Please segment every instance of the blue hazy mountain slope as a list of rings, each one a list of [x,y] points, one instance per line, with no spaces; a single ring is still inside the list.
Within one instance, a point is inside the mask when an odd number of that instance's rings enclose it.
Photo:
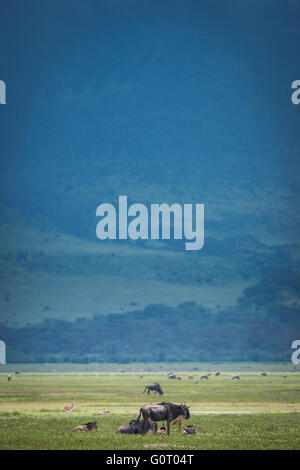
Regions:
[[[36,322],[45,317],[72,319],[96,314],[142,308],[151,303],[163,303],[174,306],[189,300],[213,309],[236,305],[244,290],[269,279],[270,273],[297,273],[299,261],[299,109],[291,103],[291,82],[298,77],[299,3],[295,1],[162,1],[57,1],[47,2],[14,0],[1,5],[0,38],[2,46],[0,76],[7,84],[7,105],[0,107],[1,143],[0,178],[1,214],[0,264],[3,281],[0,293],[1,318],[6,322]],[[101,242],[95,237],[96,207],[103,202],[117,203],[119,194],[128,195],[130,202],[205,203],[205,246],[201,252],[186,254],[176,242]],[[283,303],[299,305],[299,289],[284,290]],[[278,283],[268,284],[275,293],[278,289]]]

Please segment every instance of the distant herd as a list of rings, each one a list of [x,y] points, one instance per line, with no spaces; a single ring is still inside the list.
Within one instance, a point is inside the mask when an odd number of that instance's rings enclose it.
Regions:
[[[155,404],[147,405],[141,408],[137,419],[132,420],[128,423],[122,425],[118,428],[117,433],[124,434],[139,434],[143,435],[147,433],[161,434],[170,435],[170,425],[178,423],[180,433],[182,429],[182,420],[191,418],[189,408],[186,404],[177,404],[166,401],[163,402]],[[163,395],[164,393],[158,381],[145,386],[143,393],[147,392],[148,396],[152,392]],[[96,422],[91,422],[75,427],[75,431],[85,431],[96,430],[97,426]],[[190,425],[183,428],[183,434],[196,434],[196,426]],[[168,379],[178,380],[182,380],[182,376],[176,376],[173,372],[167,373]],[[73,400],[72,407],[65,407],[65,411],[69,414],[75,407],[76,403]],[[210,373],[200,376],[200,379],[209,379]],[[240,380],[240,375],[233,375],[232,380]],[[162,426],[158,429],[157,422],[162,422]],[[190,373],[187,377],[189,379],[195,379]],[[105,409],[103,413],[107,415],[111,412]],[[219,376],[221,372],[216,372],[214,376]],[[260,375],[266,375],[264,372]],[[143,375],[138,377],[142,379]]]
[[[170,435],[170,430],[171,424],[178,424],[180,433],[182,429],[182,420],[190,419],[190,414],[189,407],[185,404],[177,404],[166,401],[160,403],[147,405],[141,408],[137,419],[133,420],[126,424],[121,425],[117,430],[117,433],[124,434],[139,434],[144,435],[147,433],[161,434]],[[145,386],[143,393],[147,392],[148,396],[152,392],[163,395],[164,393],[158,381]],[[75,427],[74,430],[83,432],[97,430],[97,422],[89,422],[82,425]],[[193,425],[183,426],[183,434],[195,434],[197,429]],[[67,406],[63,409],[69,416],[76,406],[76,402],[74,400],[71,406]],[[167,374],[169,379],[178,380],[182,380],[182,376],[176,376],[173,372]],[[199,377],[201,379],[208,380],[212,373],[208,373]],[[231,374],[233,380],[240,380],[240,374]],[[106,416],[110,414],[110,410],[104,409],[103,412]],[[157,422],[162,422],[162,426],[158,429]],[[189,379],[195,379],[190,373],[187,377]],[[12,375],[8,374],[8,381],[12,380]],[[267,373],[263,372],[260,376],[267,376]],[[213,375],[219,376],[221,372],[217,372]],[[143,378],[143,375],[138,378]]]

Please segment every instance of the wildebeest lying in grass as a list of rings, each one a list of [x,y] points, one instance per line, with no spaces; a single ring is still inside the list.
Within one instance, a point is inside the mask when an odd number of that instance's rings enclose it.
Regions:
[[[190,425],[185,427],[184,426],[183,434],[196,434],[196,430],[195,426]]]
[[[143,423],[138,420],[132,420],[130,423],[122,425],[118,428],[117,433],[134,434],[143,434],[142,432],[143,428],[142,430]],[[157,424],[150,420],[151,421],[147,421],[144,434],[145,433],[156,433],[157,431]]]
[[[163,391],[159,383],[154,383],[152,384],[145,385],[147,386],[145,388],[143,392],[144,394],[146,391],[147,389],[147,394],[149,395],[151,391],[153,391],[160,394],[161,395],[163,395]]]
[[[83,425],[78,426],[73,430],[80,431],[88,431],[97,430],[97,426],[96,422],[89,422]]]
[[[146,424],[150,420],[155,422],[158,421],[167,421],[167,434],[170,435],[170,424],[181,417],[181,418],[185,419],[189,419],[190,417],[189,407],[185,405],[179,405],[167,402],[163,402],[162,404],[154,405],[148,405],[140,409],[140,413],[137,419],[139,421],[141,416],[143,416],[142,430],[142,434],[145,434]]]

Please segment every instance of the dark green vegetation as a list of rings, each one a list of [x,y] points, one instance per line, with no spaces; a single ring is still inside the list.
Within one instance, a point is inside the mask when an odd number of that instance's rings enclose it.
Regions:
[[[9,449],[176,449],[300,449],[300,425],[299,402],[300,380],[299,373],[284,372],[269,372],[265,378],[258,372],[243,372],[239,369],[230,369],[234,372],[222,372],[218,378],[212,373],[208,381],[199,379],[206,369],[193,372],[194,379],[188,379],[185,371],[180,372],[183,381],[174,381],[167,378],[165,372],[144,372],[141,380],[138,373],[51,373],[22,373],[8,382],[6,374],[0,374],[0,449]],[[145,384],[158,381],[165,392],[163,399],[179,403],[184,401],[190,406],[191,417],[187,424],[196,425],[196,436],[180,435],[177,426],[172,426],[170,437],[162,436],[132,436],[115,434],[118,426],[136,418],[140,407],[148,403],[161,401],[161,397],[153,395],[149,396],[142,394]],[[87,433],[78,433],[73,431],[74,427],[89,421],[97,421],[98,431]],[[73,399],[78,403],[70,418],[62,411],[66,405],[70,405]],[[240,372],[242,380],[235,382],[232,378],[232,373]],[[111,412],[107,417],[103,413],[104,408]],[[221,370],[227,365],[219,365]]]
[[[125,314],[98,315],[92,318],[78,318],[74,323],[61,320],[45,320],[40,323],[19,328],[0,325],[0,337],[8,343],[8,362],[113,362],[126,363],[138,360],[147,362],[172,361],[176,362],[181,361],[290,361],[292,352],[291,344],[300,328],[300,316],[295,308],[271,305],[266,311],[245,308],[244,303],[248,304],[248,296],[254,303],[256,292],[248,291],[241,300],[241,306],[237,309],[218,310],[214,312],[192,303],[184,303],[175,308],[162,305],[150,305],[142,311],[129,312]]]
[[[267,2],[210,1],[164,2],[117,0],[113,2],[90,1],[87,9],[79,2],[53,0],[48,6],[33,1],[30,9],[22,2],[1,9],[0,40],[8,46],[1,53],[1,66],[12,91],[9,106],[1,107],[0,210],[0,337],[7,341],[9,361],[39,361],[226,360],[289,360],[291,340],[299,338],[300,297],[299,200],[299,110],[290,101],[290,82],[295,78],[295,59],[299,42],[298,11],[295,1],[288,9],[282,0],[273,0],[271,10]],[[205,203],[205,244],[201,252],[186,252],[181,241],[142,240],[104,243],[96,238],[96,206],[106,202],[116,205],[119,195],[128,195],[128,203]],[[20,64],[21,75],[14,67],[12,57]],[[22,25],[16,25],[17,17],[22,18]]]

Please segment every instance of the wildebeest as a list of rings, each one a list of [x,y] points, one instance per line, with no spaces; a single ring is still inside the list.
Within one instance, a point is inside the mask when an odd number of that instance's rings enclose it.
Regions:
[[[136,434],[143,434],[142,429],[143,431],[143,423],[138,420],[132,420],[130,423],[122,425],[118,428],[117,433]],[[157,431],[157,424],[150,420],[151,421],[147,421],[145,428],[145,432],[143,433],[156,433]]]
[[[10,374],[9,374],[7,378],[9,382],[11,381],[12,377]]]
[[[240,376],[238,375],[233,375],[232,380],[240,380]]]
[[[167,434],[170,435],[170,424],[181,417],[184,419],[189,419],[190,417],[189,407],[185,405],[179,405],[167,402],[163,402],[163,404],[153,405],[148,405],[140,409],[140,413],[137,420],[140,420],[140,417],[143,416],[143,428],[142,434],[146,433],[145,432],[146,426],[147,421],[167,421]]]
[[[88,431],[97,430],[97,426],[96,422],[89,422],[83,425],[78,426],[73,430],[80,431]]]
[[[175,379],[176,381],[177,378],[175,374],[173,373],[168,373],[169,380],[170,379]]]
[[[163,391],[159,383],[152,383],[154,384],[150,384],[146,385],[144,390],[143,393],[145,393],[147,389],[147,394],[149,395],[151,391],[153,391],[160,394],[161,395],[163,395]]]
[[[215,375],[215,376],[219,376],[220,374],[220,372],[216,372]]]
[[[263,372],[262,371],[261,376],[267,376],[267,373]]]
[[[199,378],[201,379],[205,379],[208,380],[209,379],[208,375],[203,375]]]
[[[196,430],[195,426],[189,425],[191,426],[188,426],[184,427],[183,434],[196,434]]]

